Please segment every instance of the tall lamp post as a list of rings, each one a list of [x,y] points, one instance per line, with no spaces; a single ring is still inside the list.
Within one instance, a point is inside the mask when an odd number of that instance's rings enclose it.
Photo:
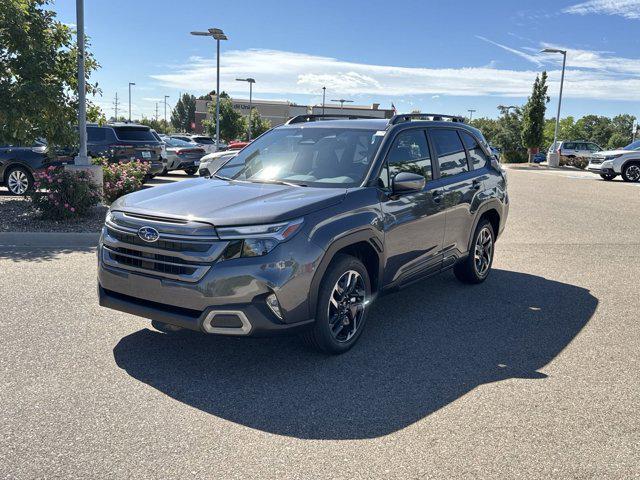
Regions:
[[[252,87],[256,80],[252,78],[246,78],[242,79],[237,77],[236,81],[245,82],[249,83],[250,94],[249,97],[249,110],[248,133],[248,141],[251,141],[252,137],[252,129],[251,125],[252,119]]]
[[[333,99],[332,102],[340,102],[340,109],[343,110],[343,107],[344,103],[353,103],[353,100],[341,99]]]
[[[322,103],[322,115],[326,114],[325,113],[325,104],[326,90],[326,86],[323,86],[322,88],[323,92]]]
[[[128,85],[128,100],[129,114],[128,119],[130,123],[131,121],[131,86],[135,86],[136,84],[133,82],[129,82]]]
[[[472,120],[473,113],[477,111],[478,110],[472,109],[471,109],[466,110],[470,113],[469,118],[469,122],[473,121]]]
[[[546,48],[541,51],[541,53],[558,53],[563,55],[562,71],[558,104],[555,127],[554,134],[554,141],[553,146],[554,150],[556,149],[559,126],[561,107],[566,62],[566,57],[567,51],[565,50],[550,48]],[[549,157],[549,166],[553,166],[555,167],[559,165],[559,155],[557,154]]]
[[[79,147],[78,154],[75,158],[73,164],[66,165],[65,169],[72,171],[82,171],[87,173],[90,177],[93,183],[102,191],[103,181],[103,173],[101,165],[92,165],[87,152],[86,104],[85,58],[84,12],[84,0],[76,0],[76,24],[78,52],[77,62],[78,72],[77,76],[78,80],[78,117]]]
[[[217,44],[216,67],[216,149],[219,149],[219,138],[220,124],[219,120],[220,102],[220,40],[228,40],[228,38],[221,29],[215,28],[209,28],[207,32],[199,31],[192,31],[190,35],[201,36],[208,36],[214,38]]]
[[[164,95],[164,118],[165,128],[167,128],[167,98],[171,98],[170,97],[169,95]]]

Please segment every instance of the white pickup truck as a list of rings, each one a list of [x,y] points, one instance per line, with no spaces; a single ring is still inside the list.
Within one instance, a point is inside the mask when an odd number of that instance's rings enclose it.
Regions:
[[[587,168],[588,171],[599,174],[605,180],[612,180],[620,174],[625,182],[640,182],[640,139],[618,150],[602,151],[597,153],[591,158]]]

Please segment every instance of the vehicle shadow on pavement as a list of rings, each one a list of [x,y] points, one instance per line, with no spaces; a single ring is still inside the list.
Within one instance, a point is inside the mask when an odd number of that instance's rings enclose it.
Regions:
[[[421,282],[405,290],[382,298],[372,307],[366,328],[358,344],[350,351],[340,356],[326,356],[308,350],[294,337],[263,339],[209,337],[196,333],[165,334],[148,329],[138,331],[121,339],[114,349],[115,362],[131,376],[188,405],[230,421],[266,432],[306,439],[362,439],[383,436],[404,428],[454,401],[480,385],[511,378],[544,379],[546,375],[537,371],[556,357],[589,321],[599,301],[586,289],[519,272],[495,270],[483,285],[463,286],[450,274]]]

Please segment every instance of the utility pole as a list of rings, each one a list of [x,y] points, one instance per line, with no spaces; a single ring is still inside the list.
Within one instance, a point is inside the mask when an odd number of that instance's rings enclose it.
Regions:
[[[249,97],[249,109],[248,132],[248,141],[250,142],[252,139],[252,132],[251,128],[252,116],[252,86],[255,82],[255,79],[251,78],[245,78],[243,79],[237,78],[236,81],[240,81],[249,83],[250,94]]]
[[[540,52],[543,53],[557,53],[563,55],[562,69],[560,85],[560,89],[558,103],[556,119],[555,125],[553,149],[556,151],[557,147],[559,124],[561,109],[562,97],[566,63],[567,51],[559,49],[551,48],[546,48]],[[559,164],[559,155],[557,152],[554,156],[550,156],[548,162],[549,166],[557,167]]]
[[[118,107],[119,105],[118,94],[116,91],[114,104],[115,116],[115,120],[117,123],[118,119]]]
[[[471,109],[466,110],[470,113],[469,118],[469,122],[471,122],[473,114],[473,113],[477,111],[478,110],[472,109]]]
[[[155,120],[157,123],[158,119],[158,102],[155,102]]]

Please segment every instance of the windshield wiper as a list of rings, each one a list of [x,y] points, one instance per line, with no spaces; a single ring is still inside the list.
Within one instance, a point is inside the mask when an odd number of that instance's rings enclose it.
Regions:
[[[231,178],[223,176],[217,174],[213,174],[212,177],[214,177],[218,179],[230,181],[232,180]]]
[[[255,183],[260,183],[273,184],[290,186],[297,187],[304,187],[308,186],[306,184],[302,184],[284,181],[285,180],[252,180],[254,179],[248,181]]]

